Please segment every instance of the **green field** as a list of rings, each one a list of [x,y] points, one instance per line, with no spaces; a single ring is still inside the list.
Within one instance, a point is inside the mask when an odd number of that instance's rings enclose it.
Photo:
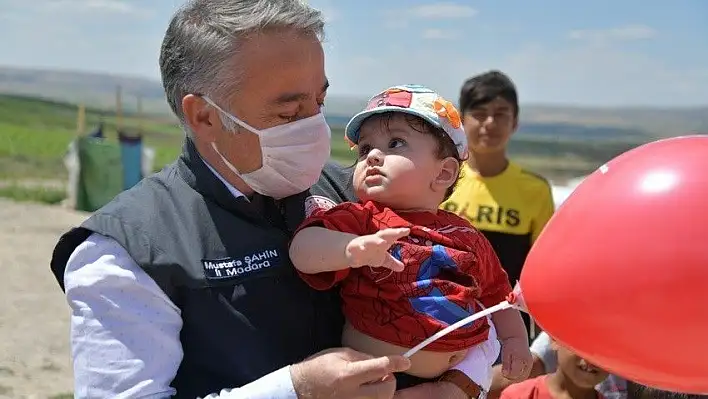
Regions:
[[[69,104],[19,97],[0,95],[0,179],[9,180],[34,178],[49,179],[67,177],[61,160],[69,144],[76,135],[76,123],[77,107]],[[144,131],[145,143],[156,150],[155,169],[158,170],[175,159],[180,152],[184,136],[175,121],[149,117],[141,118],[129,114],[123,116],[123,126],[126,131]],[[111,141],[116,139],[117,117],[113,114],[102,114],[98,110],[86,109],[86,130],[90,131],[96,127],[101,119],[104,123],[104,132]],[[346,162],[352,162],[352,155],[342,138],[342,129],[333,129],[334,138],[332,152],[334,158]]]
[[[13,96],[0,95],[0,180],[51,179],[58,180],[67,178],[62,159],[68,145],[76,134],[76,106],[70,104]],[[518,135],[512,142],[510,149],[511,156],[521,164],[553,180],[561,180],[586,174],[613,157],[639,144],[635,141],[605,141],[553,139]],[[145,143],[156,150],[155,170],[159,169],[173,160],[180,152],[183,139],[183,134],[174,121],[159,117],[147,117],[139,119],[134,115],[128,114],[123,117],[123,126],[129,130],[144,132]],[[105,125],[104,133],[111,139],[115,139],[117,119],[115,115],[88,108],[86,112],[86,130],[91,132],[102,118]],[[353,162],[354,156],[342,139],[342,127],[332,127],[332,159],[349,164]]]

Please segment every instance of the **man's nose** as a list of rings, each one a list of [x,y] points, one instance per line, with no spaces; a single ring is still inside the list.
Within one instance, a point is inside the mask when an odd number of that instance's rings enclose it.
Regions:
[[[370,166],[379,166],[383,164],[383,160],[385,155],[383,152],[378,149],[374,148],[374,149],[370,150],[367,156],[367,164]]]

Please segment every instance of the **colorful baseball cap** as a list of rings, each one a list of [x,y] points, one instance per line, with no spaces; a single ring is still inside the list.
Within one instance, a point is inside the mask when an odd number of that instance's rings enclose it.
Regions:
[[[352,148],[358,143],[361,125],[369,116],[390,112],[398,112],[405,113],[419,117],[436,127],[440,128],[448,134],[457,148],[459,156],[463,159],[467,158],[467,139],[461,121],[461,115],[454,105],[432,90],[424,86],[409,84],[390,87],[374,96],[370,99],[365,109],[354,116],[345,127],[345,138]]]

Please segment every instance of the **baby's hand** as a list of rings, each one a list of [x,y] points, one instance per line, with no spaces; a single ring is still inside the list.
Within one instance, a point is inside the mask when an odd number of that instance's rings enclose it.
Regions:
[[[502,375],[511,381],[518,382],[522,381],[528,378],[532,368],[533,358],[531,354],[527,340],[522,338],[508,338],[501,341],[502,361]]]
[[[345,250],[347,260],[350,267],[355,268],[366,266],[387,268],[396,271],[402,271],[404,267],[403,263],[392,256],[388,251],[393,244],[400,238],[406,236],[410,233],[410,229],[406,228],[390,228],[381,230],[374,234],[362,236],[360,236],[350,241]]]

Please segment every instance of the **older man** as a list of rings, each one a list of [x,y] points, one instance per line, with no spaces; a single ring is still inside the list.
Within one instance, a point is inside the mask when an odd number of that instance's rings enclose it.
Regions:
[[[171,397],[195,398],[208,395],[226,398],[392,398],[396,384],[393,373],[405,371],[410,362],[401,356],[377,358],[339,347],[342,322],[337,292],[313,292],[298,278],[286,254],[289,237],[308,211],[323,205],[354,199],[349,189],[349,173],[325,162],[329,156],[330,132],[321,111],[328,86],[321,43],[324,22],[320,13],[298,0],[194,0],[185,5],[172,19],[163,41],[160,64],[167,100],[187,133],[183,152],[176,162],[120,195],[77,228],[64,234],[54,250],[51,267],[72,308],[71,331],[76,397]],[[463,373],[452,371],[440,382],[419,385],[396,393],[401,397],[466,397],[471,385]]]

